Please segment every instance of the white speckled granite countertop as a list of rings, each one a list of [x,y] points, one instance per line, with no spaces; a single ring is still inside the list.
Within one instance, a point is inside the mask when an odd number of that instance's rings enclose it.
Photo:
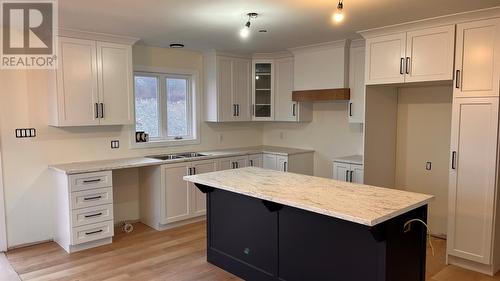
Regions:
[[[283,156],[315,152],[312,150],[270,146],[257,146],[255,147],[249,147],[207,151],[198,151],[206,156],[191,158],[186,158],[167,160],[159,160],[151,158],[143,157],[128,158],[108,160],[94,161],[67,163],[50,165],[49,168],[69,175],[74,174],[111,170],[131,168],[182,162],[195,161],[220,158],[263,153],[275,154]]]
[[[216,188],[305,210],[369,226],[373,226],[429,203],[435,196],[377,187],[343,182],[330,179],[282,172],[252,167],[228,170],[183,177],[186,181],[197,183]]]

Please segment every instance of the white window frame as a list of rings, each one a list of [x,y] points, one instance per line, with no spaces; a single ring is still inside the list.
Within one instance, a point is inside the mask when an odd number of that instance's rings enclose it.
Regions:
[[[162,137],[154,138],[150,138],[149,142],[139,143],[135,142],[135,116],[133,128],[130,139],[131,148],[147,148],[171,146],[178,146],[200,144],[199,113],[199,104],[198,82],[199,76],[196,70],[143,66],[134,66],[134,84],[136,75],[141,76],[157,77],[158,85],[158,97],[159,131]],[[169,137],[167,133],[167,125],[168,120],[166,102],[167,97],[166,86],[166,78],[178,78],[187,79],[188,83],[187,88],[189,95],[187,100],[188,114],[188,129],[189,135],[185,136],[180,140],[173,137]],[[134,86],[134,114],[135,112],[135,84]]]

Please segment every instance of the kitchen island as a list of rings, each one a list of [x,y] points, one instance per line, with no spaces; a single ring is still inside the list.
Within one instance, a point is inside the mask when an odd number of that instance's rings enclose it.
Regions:
[[[195,183],[198,188],[207,195],[207,261],[247,280],[280,280],[383,281],[421,281],[425,280],[426,230],[422,223],[413,222],[405,229],[405,223],[416,218],[426,223],[427,205],[434,196],[343,182],[328,179],[249,167],[184,177],[188,181]]]

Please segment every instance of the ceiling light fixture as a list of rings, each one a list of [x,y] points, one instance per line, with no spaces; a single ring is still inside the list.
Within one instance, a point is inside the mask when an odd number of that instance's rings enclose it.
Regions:
[[[248,18],[248,20],[245,24],[244,26],[240,31],[240,37],[245,38],[247,38],[250,34],[250,32],[251,20],[257,18],[258,14],[253,12],[247,14]]]
[[[344,18],[343,7],[343,0],[339,0],[339,2],[337,6],[337,9],[333,16],[333,20],[337,23],[338,23],[342,22]]]

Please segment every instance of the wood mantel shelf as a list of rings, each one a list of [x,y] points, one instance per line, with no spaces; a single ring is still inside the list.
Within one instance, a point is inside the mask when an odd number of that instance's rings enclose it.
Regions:
[[[301,102],[322,101],[346,101],[350,100],[350,88],[340,88],[338,89],[327,89],[313,90],[293,91],[292,98],[293,101]]]

